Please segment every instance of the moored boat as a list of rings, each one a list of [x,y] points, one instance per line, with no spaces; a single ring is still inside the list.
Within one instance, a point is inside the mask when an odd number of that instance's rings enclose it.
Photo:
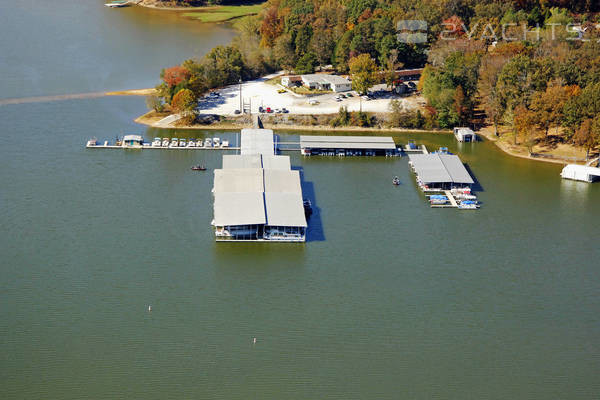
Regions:
[[[129,5],[129,1],[127,0],[116,0],[103,4],[107,7],[112,8],[116,8],[125,7]]]
[[[398,176],[394,176],[393,180],[392,181],[393,185],[397,185],[396,186],[400,184],[400,180],[399,180]]]
[[[206,169],[207,168],[203,165],[194,165],[196,166],[192,166],[191,169],[197,171],[205,171]]]

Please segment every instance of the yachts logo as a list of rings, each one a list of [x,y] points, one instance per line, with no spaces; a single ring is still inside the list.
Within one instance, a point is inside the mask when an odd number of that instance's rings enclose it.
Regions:
[[[397,22],[397,40],[402,43],[427,43],[427,33],[428,25],[426,21],[420,20],[402,20]]]

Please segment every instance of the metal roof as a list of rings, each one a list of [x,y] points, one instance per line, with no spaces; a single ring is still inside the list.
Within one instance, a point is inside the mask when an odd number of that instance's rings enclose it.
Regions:
[[[267,224],[278,226],[306,226],[299,172],[291,169],[289,156],[274,156],[273,130],[261,129],[242,129],[241,155],[223,155],[223,169],[214,169],[214,225],[219,226],[234,225]]]
[[[269,129],[241,129],[241,155],[255,155],[257,154],[274,155],[274,138],[273,131]]]
[[[221,193],[214,193],[215,198],[214,205],[214,225],[217,226],[243,225],[262,224],[266,223],[264,195],[262,192],[230,193]]]
[[[223,169],[229,169],[236,168],[234,169],[247,168],[261,168],[261,155],[223,155]]]
[[[338,84],[351,84],[350,81],[338,75],[322,74],[306,74],[301,76],[302,80],[310,82],[321,83]]]
[[[262,168],[266,170],[270,169],[285,170],[290,170],[291,168],[290,157],[285,155],[281,155],[273,156],[262,155]]]
[[[265,192],[266,220],[266,224],[272,226],[282,226],[307,227],[307,224],[303,204],[302,195],[298,193],[287,193]]]
[[[322,136],[314,135],[301,135],[300,138],[301,142],[339,142],[362,143],[366,142],[370,143],[374,143],[378,142],[385,143],[394,143],[393,137],[377,136],[338,136],[320,135]]]
[[[299,171],[293,170],[264,169],[264,184],[265,192],[294,193],[302,194],[302,191],[300,183]]]
[[[421,182],[426,183],[452,183],[473,184],[474,182],[472,178],[461,161],[458,156],[446,154],[410,154],[409,158]]]
[[[300,148],[316,148],[339,149],[378,149],[395,150],[396,146],[392,137],[366,136],[304,136],[300,136]]]
[[[214,170],[214,193],[233,192],[239,193],[244,192],[264,192],[263,170],[259,168],[254,169],[246,168],[242,169],[218,169]]]

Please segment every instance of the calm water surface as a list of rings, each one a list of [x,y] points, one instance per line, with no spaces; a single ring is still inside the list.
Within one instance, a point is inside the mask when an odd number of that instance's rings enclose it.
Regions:
[[[137,126],[130,121],[145,110],[143,98],[106,98],[1,106],[0,189],[0,399],[42,398],[47,399],[115,398],[120,399],[508,399],[595,399],[600,391],[600,313],[597,233],[600,220],[600,186],[560,180],[560,166],[509,158],[487,142],[459,146],[451,136],[425,134],[412,137],[432,147],[447,146],[467,163],[478,181],[482,208],[476,212],[429,208],[416,187],[405,158],[303,158],[292,152],[292,164],[302,170],[304,190],[317,209],[309,224],[308,244],[215,244],[210,225],[212,217],[212,174],[189,171],[191,165],[204,162],[211,169],[221,167],[221,152],[87,150],[82,146],[91,135],[106,140],[124,132],[138,132],[147,136],[203,137],[218,135],[235,140],[236,132],[158,131]],[[94,2],[84,2],[90,20],[132,17],[134,9],[101,17],[106,11]],[[16,86],[32,95],[62,93],[49,85],[32,91],[24,79]],[[18,15],[21,2],[0,6]],[[97,89],[75,85],[65,93]],[[283,141],[295,140],[297,134],[280,133]],[[390,183],[395,174],[403,181],[398,188]],[[101,60],[100,69],[120,64]],[[123,84],[117,78],[107,86]],[[22,57],[33,57],[25,48]]]

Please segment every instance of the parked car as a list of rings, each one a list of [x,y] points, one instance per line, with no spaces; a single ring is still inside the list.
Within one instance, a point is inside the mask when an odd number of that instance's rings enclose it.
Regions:
[[[282,112],[285,113],[289,113],[289,110],[285,108],[282,108]]]
[[[271,113],[274,111],[269,107],[266,108],[266,113]]]
[[[238,109],[237,108],[234,112],[234,114],[239,114],[242,112]]]
[[[311,105],[315,105],[319,104],[319,101],[317,100],[311,99],[313,100],[309,100],[308,103]]]
[[[287,91],[284,89],[279,89],[277,92],[280,94],[284,93]]]
[[[218,97],[221,95],[217,92],[212,92],[208,95],[211,97]]]
[[[346,97],[351,98],[349,97],[354,97],[352,93],[350,92],[349,91],[346,95]]]
[[[264,113],[264,108],[261,106],[260,105],[258,109],[259,113]]]
[[[372,98],[366,95],[364,95],[360,97],[362,98],[362,99],[366,101],[370,101],[371,99]]]

